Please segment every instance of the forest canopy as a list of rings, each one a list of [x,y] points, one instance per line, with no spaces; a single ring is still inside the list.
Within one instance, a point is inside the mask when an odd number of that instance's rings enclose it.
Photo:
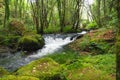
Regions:
[[[0,16],[1,14],[0,24],[1,26],[6,27],[9,22],[14,19],[17,20],[18,20],[25,24],[26,28],[30,30],[30,29],[34,29],[37,33],[45,33],[62,32],[72,32],[79,31],[83,29],[91,29],[103,27],[112,27],[116,24],[117,20],[117,16],[116,10],[114,5],[116,1],[110,0],[73,0],[0,0]]]

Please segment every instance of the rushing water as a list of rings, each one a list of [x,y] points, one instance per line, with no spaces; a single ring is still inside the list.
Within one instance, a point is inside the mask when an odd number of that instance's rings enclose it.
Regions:
[[[31,53],[31,55],[23,55],[22,52],[18,52],[13,54],[9,53],[6,54],[8,55],[0,56],[0,66],[1,66],[9,70],[9,71],[13,71],[22,66],[30,62],[31,61],[32,61],[41,57],[48,54],[54,53],[63,49],[63,45],[64,46],[74,41],[78,35],[82,35],[86,33],[85,31],[84,31],[80,33],[64,34],[49,34],[43,35],[45,42],[45,46],[41,49],[35,52]]]

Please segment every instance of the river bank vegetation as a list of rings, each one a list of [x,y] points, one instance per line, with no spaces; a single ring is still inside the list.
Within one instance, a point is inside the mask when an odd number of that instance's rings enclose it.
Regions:
[[[1,64],[5,62],[0,62],[0,80],[119,80],[120,78],[120,54],[119,56],[120,50],[120,23],[120,4],[119,0],[0,0],[0,59],[3,54],[16,54],[16,52],[21,51],[21,54],[27,56],[36,51],[44,48],[45,44],[45,40],[43,36],[45,34],[63,34],[80,33],[81,31],[85,31],[88,33],[78,36],[76,40],[67,45],[63,45],[64,51],[58,51],[54,53],[46,55],[30,62],[26,65],[20,67],[16,70],[11,72],[4,68]],[[117,58],[116,56],[117,53]]]

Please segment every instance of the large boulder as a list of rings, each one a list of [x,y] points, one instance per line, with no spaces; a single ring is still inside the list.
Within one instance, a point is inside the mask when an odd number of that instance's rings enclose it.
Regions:
[[[61,78],[60,74],[61,68],[61,66],[57,63],[51,59],[49,58],[41,58],[43,59],[36,60],[32,62],[27,65],[20,68],[16,73],[16,75],[21,76],[33,76],[39,78],[41,80],[66,80],[62,78],[64,77]]]
[[[30,35],[25,35],[19,39],[18,44],[20,49],[24,51],[34,51],[40,49],[44,46],[45,42],[44,44],[44,40],[42,36],[38,34],[30,34],[32,35],[28,34]]]

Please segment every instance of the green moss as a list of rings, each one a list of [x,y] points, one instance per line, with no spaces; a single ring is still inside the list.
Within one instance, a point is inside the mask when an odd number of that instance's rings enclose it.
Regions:
[[[88,24],[87,23],[86,29],[93,29],[98,28],[98,26],[96,22],[92,22]]]
[[[80,69],[68,71],[67,75],[67,79],[70,80],[115,80],[115,78],[113,78],[109,75],[104,74],[104,73],[99,70],[96,69],[92,67],[87,67],[89,68]]]
[[[5,76],[3,75],[8,75],[10,73],[8,71],[1,67],[0,68],[0,77]]]
[[[25,76],[20,76],[8,75],[9,76],[4,76],[1,78],[0,79],[1,80],[39,80],[39,79],[35,77]]]
[[[64,71],[64,75],[66,75],[67,79],[70,80],[115,80],[116,70],[116,58],[115,54],[105,54],[105,55],[89,56],[82,56],[75,61],[71,63],[70,61],[70,63],[66,65],[66,67]]]
[[[49,58],[41,58],[43,59],[36,60],[23,67],[20,68],[16,73],[17,75],[28,76],[33,76],[41,79],[42,80],[61,80],[60,76],[61,66],[57,63],[51,59]]]
[[[21,38],[20,39],[18,43],[20,48],[23,50],[30,51],[34,51],[39,49],[43,47],[44,45],[44,40],[42,36],[37,34],[33,34],[31,35],[26,35]]]
[[[105,54],[103,55],[89,56],[83,56],[81,57],[73,63],[67,66],[68,69],[76,69],[81,67],[81,68],[85,67],[94,66],[96,68],[106,72],[106,73],[113,74],[111,73],[115,74],[116,70],[115,69],[116,65],[115,67],[116,63],[115,60],[116,62],[116,58],[115,54]]]

